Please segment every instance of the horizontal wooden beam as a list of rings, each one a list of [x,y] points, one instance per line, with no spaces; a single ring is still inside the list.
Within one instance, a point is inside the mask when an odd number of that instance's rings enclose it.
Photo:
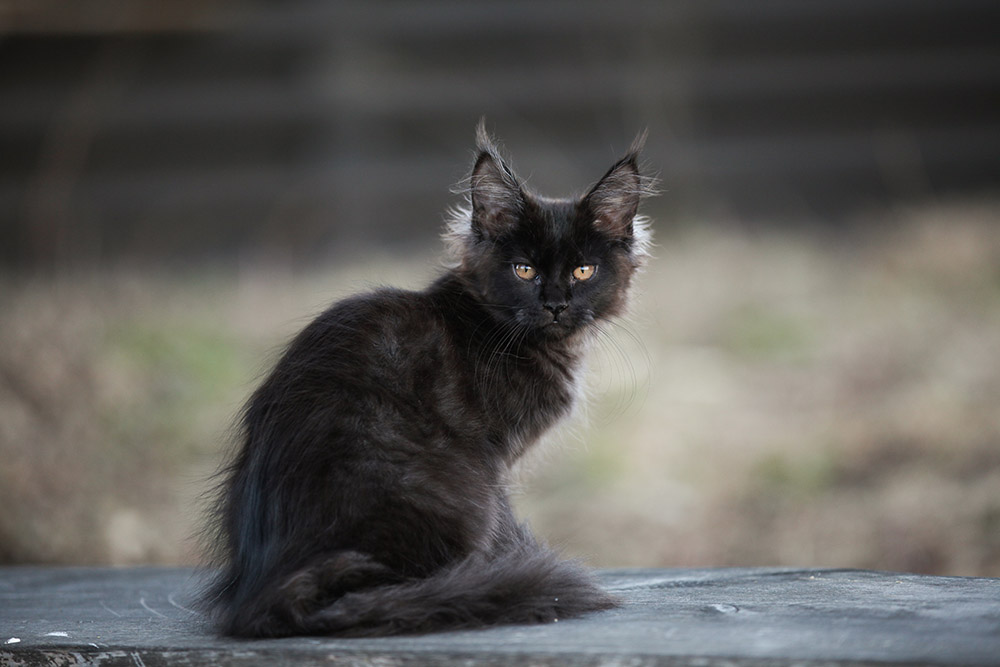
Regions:
[[[941,577],[866,571],[775,568],[652,570],[606,570],[599,573],[603,584],[625,602],[620,609],[539,626],[512,626],[411,637],[356,640],[308,638],[240,642],[216,636],[191,602],[200,580],[194,570],[162,568],[23,568],[0,568],[0,663],[12,665],[96,664],[272,665],[313,663],[411,665],[519,664],[572,666],[597,664],[734,666],[849,665],[1000,665],[1000,579]]]

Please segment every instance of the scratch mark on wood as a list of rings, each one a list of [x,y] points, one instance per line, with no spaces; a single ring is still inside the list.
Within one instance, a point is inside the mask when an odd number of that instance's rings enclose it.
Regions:
[[[162,618],[168,618],[166,615],[150,607],[146,602],[144,597],[140,597],[139,601],[141,606],[151,613]]]
[[[107,606],[103,601],[100,601],[101,606],[107,611],[116,617],[121,617],[121,614],[120,614]]]
[[[169,593],[167,599],[170,604],[176,607],[181,610],[193,615],[199,615],[199,613],[180,604],[176,602],[175,597],[176,591]]]

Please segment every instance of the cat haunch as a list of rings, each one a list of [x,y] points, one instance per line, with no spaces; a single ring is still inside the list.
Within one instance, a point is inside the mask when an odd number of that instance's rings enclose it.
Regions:
[[[456,211],[445,233],[454,265],[422,292],[384,289],[337,302],[299,333],[241,411],[237,449],[221,476],[213,523],[219,572],[202,599],[223,634],[244,637],[304,635],[375,636],[518,623],[549,622],[611,607],[617,604],[580,565],[559,558],[514,517],[506,490],[511,467],[521,454],[573,408],[583,354],[602,321],[622,314],[633,277],[645,258],[650,238],[646,221],[636,214],[646,186],[637,164],[642,138],[581,198],[545,199],[524,188],[480,123],[466,206]]]

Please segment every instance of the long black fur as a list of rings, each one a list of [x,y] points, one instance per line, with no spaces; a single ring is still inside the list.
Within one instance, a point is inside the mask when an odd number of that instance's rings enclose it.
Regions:
[[[645,186],[637,165],[641,139],[583,198],[551,201],[531,194],[516,178],[481,124],[466,208],[457,211],[446,235],[457,264],[421,293],[384,289],[338,302],[305,327],[242,410],[238,448],[223,474],[214,518],[220,571],[202,598],[223,634],[247,638],[298,635],[376,636],[511,623],[547,622],[613,606],[614,602],[579,565],[561,560],[514,518],[506,492],[509,470],[521,454],[571,409],[576,396],[581,357],[598,321],[621,314],[632,276],[645,256],[647,229],[636,211]],[[584,264],[598,267],[590,280],[573,279],[573,269]],[[529,264],[538,274],[528,281],[514,273],[514,264]]]

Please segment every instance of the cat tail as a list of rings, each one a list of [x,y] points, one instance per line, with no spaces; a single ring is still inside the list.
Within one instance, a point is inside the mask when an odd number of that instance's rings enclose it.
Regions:
[[[474,554],[425,578],[350,592],[328,605],[302,618],[301,634],[352,636],[376,636],[420,633],[507,624],[527,624],[551,622],[617,606],[617,600],[602,590],[588,572],[574,562],[560,560],[554,552],[536,544],[527,543],[494,555]]]
[[[246,637],[277,637],[295,635],[365,637],[421,633],[508,624],[529,624],[551,622],[617,606],[618,601],[603,591],[585,569],[573,562],[560,560],[553,551],[532,541],[514,543],[493,554],[475,553],[424,578],[393,581],[384,567],[358,552],[341,552],[302,570],[269,593],[241,603],[233,600],[223,605],[221,623],[224,634]]]

